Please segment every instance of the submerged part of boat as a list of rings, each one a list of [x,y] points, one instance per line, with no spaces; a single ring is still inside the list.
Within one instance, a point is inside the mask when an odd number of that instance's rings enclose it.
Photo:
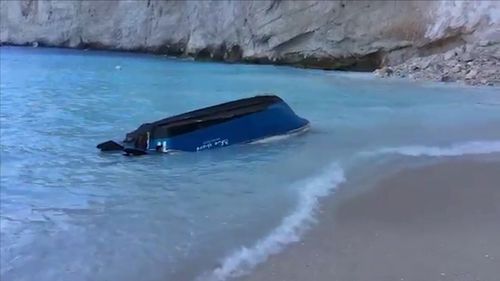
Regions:
[[[120,144],[112,140],[108,140],[110,141],[107,141],[97,145],[97,148],[102,150],[100,151],[111,151],[122,150],[124,149],[123,145]]]
[[[296,115],[290,107],[280,98],[274,95],[266,95],[242,99],[213,106],[170,117],[151,123],[145,123],[135,130],[127,134],[123,142],[107,141],[96,146],[103,151],[122,151],[129,155],[143,155],[149,152],[198,151],[217,148],[237,144],[253,142],[275,136],[284,135],[302,130],[308,127],[309,121]]]

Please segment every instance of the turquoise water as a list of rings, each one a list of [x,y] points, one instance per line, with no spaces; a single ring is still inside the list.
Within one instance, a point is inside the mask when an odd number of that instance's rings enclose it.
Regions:
[[[287,67],[202,63],[150,55],[52,49],[2,47],[0,87],[1,157],[1,216],[0,267],[2,280],[219,280],[240,274],[297,239],[312,220],[318,198],[332,192],[339,183],[356,175],[356,168],[395,155],[424,155],[435,156],[500,151],[500,92],[498,88],[470,88],[440,84],[377,80],[367,75],[295,69]],[[100,153],[94,148],[97,143],[112,138],[119,138],[142,123],[196,108],[263,93],[273,93],[282,97],[300,115],[310,120],[313,128],[306,134],[281,140],[203,152],[163,156],[131,157]]]

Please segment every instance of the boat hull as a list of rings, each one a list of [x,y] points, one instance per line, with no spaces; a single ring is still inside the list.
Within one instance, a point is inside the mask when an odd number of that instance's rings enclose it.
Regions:
[[[165,152],[180,151],[193,152],[224,147],[231,145],[256,142],[260,140],[272,139],[274,137],[292,135],[306,130],[309,126],[309,121],[300,117],[279,97],[272,95],[265,95],[237,100],[184,113],[166,118],[150,123],[144,123],[135,130],[126,134],[124,142],[106,141],[96,146],[102,151],[121,151],[128,155],[142,155],[154,152]]]
[[[278,135],[283,135],[304,129],[309,125],[309,121],[296,115],[290,107],[285,102],[280,102],[270,106],[265,110],[257,112],[215,125],[188,133],[170,138],[165,138],[151,139],[149,143],[148,150],[155,151],[159,143],[165,152],[172,151],[186,151],[193,152],[223,147],[236,144],[248,143]]]

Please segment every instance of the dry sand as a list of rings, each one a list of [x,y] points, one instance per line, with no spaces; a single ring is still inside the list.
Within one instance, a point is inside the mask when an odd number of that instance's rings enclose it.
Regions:
[[[500,281],[500,161],[480,162],[472,160],[453,160],[449,162],[401,171],[384,179],[367,191],[334,204],[325,204],[319,217],[320,223],[307,234],[301,242],[292,245],[282,253],[272,257],[264,264],[258,266],[252,274],[240,279],[248,281],[337,281],[429,281],[436,280],[471,281]]]

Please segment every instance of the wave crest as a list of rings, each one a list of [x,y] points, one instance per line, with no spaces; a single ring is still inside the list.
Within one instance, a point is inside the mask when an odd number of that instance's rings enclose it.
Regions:
[[[487,154],[500,152],[500,141],[474,141],[472,142],[459,143],[444,147],[432,146],[422,146],[418,145],[397,147],[393,148],[386,148],[378,150],[374,152],[366,153],[370,155],[391,154],[398,154],[408,156],[459,156],[469,154]]]
[[[323,173],[315,177],[309,178],[300,182],[301,186],[298,206],[293,213],[283,219],[280,225],[265,237],[254,244],[251,248],[243,247],[224,259],[221,266],[217,268],[208,274],[202,276],[197,280],[207,280],[218,281],[225,280],[229,277],[238,277],[248,272],[258,264],[264,262],[270,255],[278,253],[288,244],[298,241],[303,232],[314,222],[314,214],[318,206],[318,199],[327,195],[342,182],[344,181],[344,172],[337,163],[333,163],[326,168]]]
[[[323,172],[317,176],[308,178],[297,183],[301,186],[298,206],[295,208],[293,213],[283,219],[280,225],[265,237],[259,240],[251,248],[243,247],[223,259],[221,266],[206,274],[200,276],[199,281],[220,281],[225,280],[230,277],[238,277],[252,270],[256,265],[265,261],[268,257],[281,251],[286,245],[298,241],[303,233],[314,221],[314,215],[318,205],[318,199],[327,195],[341,183],[345,180],[343,169],[335,162],[325,168]],[[474,141],[470,142],[458,143],[447,146],[428,146],[416,145],[386,148],[368,152],[362,152],[358,155],[371,156],[390,154],[394,154],[408,156],[459,156],[469,154],[486,154],[500,152],[500,141]]]

